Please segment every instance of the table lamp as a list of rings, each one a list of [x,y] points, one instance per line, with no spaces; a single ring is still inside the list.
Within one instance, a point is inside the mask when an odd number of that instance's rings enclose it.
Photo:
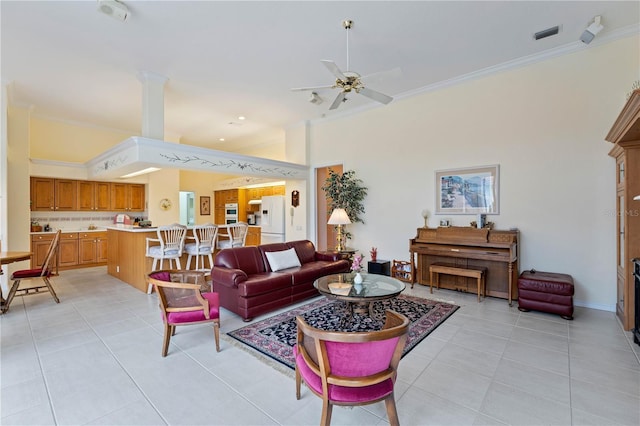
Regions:
[[[333,210],[333,211],[327,223],[327,224],[332,225],[337,225],[337,234],[336,238],[337,242],[336,250],[339,252],[343,251],[346,248],[343,244],[343,237],[342,226],[345,225],[350,224],[351,222],[345,210],[341,208],[337,208]]]

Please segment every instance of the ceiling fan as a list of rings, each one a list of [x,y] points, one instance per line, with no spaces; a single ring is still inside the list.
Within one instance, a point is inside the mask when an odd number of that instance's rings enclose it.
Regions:
[[[342,89],[329,108],[331,110],[338,108],[342,102],[347,100],[347,94],[353,92],[363,95],[380,103],[387,104],[391,102],[394,98],[364,86],[361,80],[362,76],[355,72],[348,70],[343,72],[333,60],[320,60],[325,66],[336,78],[335,83],[331,85],[312,87],[293,88],[292,91],[300,91],[326,89],[333,89],[337,88]],[[349,69],[349,31],[353,25],[353,20],[346,20],[341,23],[347,32],[347,69]]]

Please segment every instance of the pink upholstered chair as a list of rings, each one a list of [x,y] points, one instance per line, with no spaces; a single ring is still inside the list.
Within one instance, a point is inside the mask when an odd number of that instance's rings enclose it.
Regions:
[[[303,380],[311,391],[322,399],[323,403],[321,425],[330,425],[333,405],[353,406],[369,404],[384,400],[390,425],[399,425],[394,396],[394,386],[397,375],[397,369],[405,344],[409,327],[409,320],[404,316],[392,311],[386,310],[386,322],[382,330],[369,332],[334,332],[321,330],[308,325],[301,316],[297,316],[297,343],[294,348],[296,372],[296,398],[300,400],[300,387]]]
[[[1,312],[5,313],[16,295],[25,295],[36,294],[45,289],[49,291],[56,303],[61,303],[53,287],[49,278],[54,274],[54,268],[57,268],[57,256],[59,248],[61,231],[59,229],[55,235],[50,244],[42,266],[40,268],[14,271],[10,279],[14,281],[8,293],[7,299]],[[20,284],[32,280],[38,281],[42,279],[41,283],[24,286],[20,287]]]
[[[164,325],[164,339],[162,353],[163,358],[167,355],[170,339],[175,333],[176,326],[209,323],[213,323],[216,351],[220,352],[219,339],[219,298],[218,293],[210,292],[201,292],[202,287],[206,285],[204,278],[204,272],[198,271],[163,270],[150,273],[147,277],[148,283],[156,288]]]

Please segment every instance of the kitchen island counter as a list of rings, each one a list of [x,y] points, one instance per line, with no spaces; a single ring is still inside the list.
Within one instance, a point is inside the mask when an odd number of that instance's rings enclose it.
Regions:
[[[146,293],[147,289],[146,275],[151,272],[152,263],[152,259],[146,257],[146,238],[157,238],[157,228],[125,227],[107,227],[108,243],[107,273],[125,282],[139,290]]]
[[[143,227],[127,225],[106,226],[108,241],[107,273],[146,293],[147,289],[146,275],[152,271],[153,259],[146,256],[146,238],[157,238],[157,227]],[[246,245],[260,245],[260,226],[249,226],[249,234]],[[220,235],[224,238],[227,231],[228,225],[218,225]],[[187,256],[185,253],[181,260],[181,267],[185,269]],[[191,235],[192,226],[188,226],[187,238]],[[168,269],[168,260],[164,264],[164,268]]]

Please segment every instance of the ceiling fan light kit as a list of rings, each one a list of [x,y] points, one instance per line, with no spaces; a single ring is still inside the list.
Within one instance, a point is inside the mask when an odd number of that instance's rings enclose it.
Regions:
[[[331,110],[338,108],[342,102],[347,100],[347,94],[353,92],[363,95],[380,103],[387,104],[391,102],[394,98],[366,87],[361,80],[361,75],[350,70],[349,41],[349,30],[353,27],[354,21],[349,19],[342,21],[342,25],[347,32],[347,71],[342,71],[333,60],[320,60],[325,66],[336,78],[334,85],[310,87],[294,88],[291,91],[296,91],[313,90],[312,95],[309,102],[316,103],[322,102],[315,102],[314,93],[317,95],[316,90],[340,88],[340,91],[329,108]]]

